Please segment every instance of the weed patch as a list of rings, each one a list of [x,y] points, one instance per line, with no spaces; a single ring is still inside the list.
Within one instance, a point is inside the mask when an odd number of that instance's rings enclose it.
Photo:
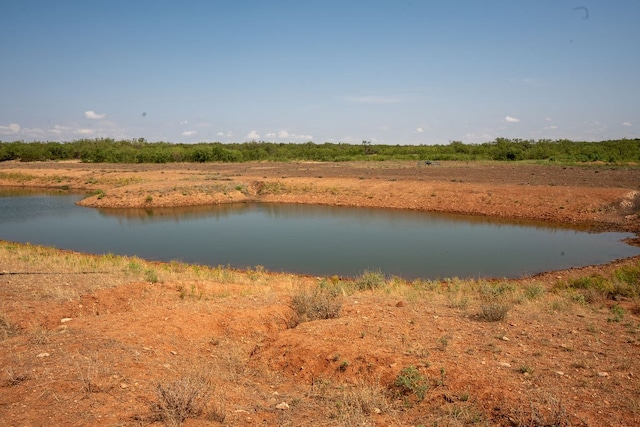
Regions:
[[[394,385],[399,394],[406,397],[415,396],[420,402],[424,399],[429,386],[427,377],[420,372],[415,366],[408,366],[402,370],[396,378]]]
[[[373,271],[365,270],[359,277],[354,280],[353,285],[357,290],[371,290],[386,287],[386,279],[383,273],[379,271]]]

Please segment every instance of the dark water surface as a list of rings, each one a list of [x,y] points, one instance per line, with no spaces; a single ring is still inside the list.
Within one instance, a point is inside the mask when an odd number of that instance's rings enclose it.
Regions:
[[[620,240],[633,235],[626,233],[596,233],[529,223],[510,223],[483,218],[382,209],[276,204],[241,204],[194,208],[109,210],[79,207],[73,204],[84,196],[65,193],[28,192],[0,188],[0,239],[37,244],[91,253],[133,255],[152,260],[174,260],[215,266],[224,265],[240,268],[262,266],[269,270],[321,275],[356,276],[367,268],[406,278],[483,277],[514,277],[546,271],[608,262],[615,259],[640,255],[640,248],[627,245]]]

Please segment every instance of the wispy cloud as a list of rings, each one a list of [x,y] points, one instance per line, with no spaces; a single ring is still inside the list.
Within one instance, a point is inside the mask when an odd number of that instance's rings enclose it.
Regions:
[[[77,129],[73,132],[74,134],[85,135],[90,135],[94,133],[94,130],[85,128],[80,128],[78,129]]]
[[[422,133],[424,132],[424,128],[423,127],[419,127],[415,129],[416,133]]]
[[[106,114],[98,114],[91,110],[87,111],[85,111],[85,117],[88,119],[102,119],[106,117]]]
[[[505,122],[510,123],[516,123],[520,122],[520,119],[514,117],[508,116],[507,116],[504,118]]]
[[[185,131],[180,134],[183,136],[193,136],[197,134],[198,132],[194,130],[188,130],[190,131]]]
[[[189,123],[188,120],[182,120],[178,123],[181,125],[187,125]]]
[[[12,123],[7,126],[0,126],[0,134],[8,135],[11,134],[16,134],[21,131],[21,126],[16,123]]]
[[[631,122],[627,121],[626,121],[622,123],[623,126],[630,127],[632,126]]]

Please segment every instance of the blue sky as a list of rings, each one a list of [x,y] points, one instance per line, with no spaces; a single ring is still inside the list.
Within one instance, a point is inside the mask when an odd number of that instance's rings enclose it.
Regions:
[[[640,137],[640,0],[445,0],[431,1],[409,0],[214,0],[204,1],[36,0],[0,1],[0,140],[69,141],[82,138],[145,138],[150,141],[187,142],[214,141],[331,142],[395,144],[445,144],[453,140],[476,144],[498,138],[597,140]]]

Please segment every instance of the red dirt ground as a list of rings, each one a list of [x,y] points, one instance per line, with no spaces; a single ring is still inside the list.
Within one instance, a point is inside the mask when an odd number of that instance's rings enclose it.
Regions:
[[[126,426],[163,425],[151,415],[158,385],[205,372],[215,387],[204,413],[184,420],[184,426],[220,425],[215,414],[225,414],[223,425],[305,425],[446,426],[469,425],[540,426],[555,425],[640,426],[640,305],[637,298],[597,299],[587,303],[555,289],[572,277],[605,276],[624,266],[639,266],[640,259],[621,260],[606,265],[546,273],[516,280],[423,282],[404,285],[390,278],[384,290],[345,293],[341,317],[291,325],[290,297],[302,288],[317,285],[323,279],[262,271],[198,273],[183,266],[125,260],[123,265],[140,264],[138,273],[103,258],[0,242],[0,424],[14,426],[66,425]],[[494,163],[443,163],[437,166],[418,166],[415,162],[194,164],[162,165],[90,165],[78,163],[0,163],[0,185],[101,191],[81,203],[91,207],[171,207],[242,201],[307,203],[400,208],[563,223],[600,229],[640,231],[640,170],[636,167],[534,165]],[[481,287],[506,289],[511,306],[506,318],[496,322],[480,321]],[[399,394],[394,382],[403,368],[413,366],[429,380],[425,399]],[[158,276],[149,281],[149,270]]]

